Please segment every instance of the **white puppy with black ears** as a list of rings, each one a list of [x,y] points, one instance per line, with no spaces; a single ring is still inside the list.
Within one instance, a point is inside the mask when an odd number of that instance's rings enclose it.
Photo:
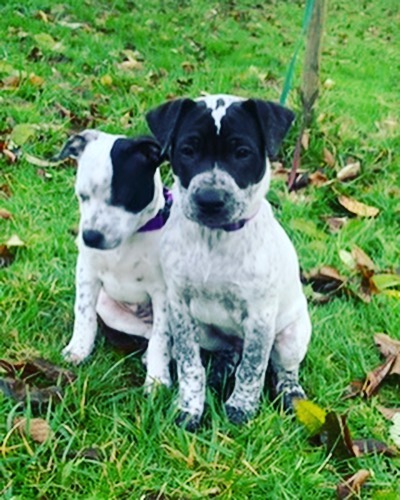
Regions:
[[[78,239],[78,256],[76,270],[75,320],[72,338],[62,352],[65,359],[77,364],[86,359],[92,351],[97,331],[97,313],[107,326],[119,331],[148,339],[146,388],[150,389],[156,382],[170,386],[170,339],[166,313],[166,289],[160,265],[160,239],[163,226],[168,216],[169,206],[158,168],[162,160],[160,147],[154,139],[149,137],[128,138],[93,130],[86,130],[69,139],[59,155],[60,159],[70,157],[77,160],[78,166],[75,190],[80,204],[80,221]],[[153,322],[140,320],[138,313],[139,308],[152,309]]]
[[[169,156],[176,181],[173,207],[163,235],[161,260],[168,287],[169,316],[179,379],[179,422],[191,431],[198,426],[204,409],[205,393],[205,371],[201,362],[200,349],[231,352],[233,358],[239,348],[241,359],[236,372],[234,390],[225,405],[227,416],[233,423],[243,423],[254,415],[258,406],[269,361],[275,374],[274,386],[275,394],[281,395],[284,407],[291,410],[295,398],[306,397],[298,381],[299,366],[306,353],[311,333],[311,328],[306,299],[302,290],[296,253],[288,237],[275,218],[265,196],[269,188],[270,170],[269,158],[275,155],[294,118],[291,111],[277,104],[256,99],[242,99],[234,96],[212,95],[197,100],[180,99],[166,103],[148,113],[147,120],[151,130]]]

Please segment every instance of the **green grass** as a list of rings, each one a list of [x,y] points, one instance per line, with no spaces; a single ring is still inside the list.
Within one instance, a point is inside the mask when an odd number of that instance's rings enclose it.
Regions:
[[[4,140],[18,123],[36,124],[35,136],[22,144],[22,151],[46,159],[57,153],[69,134],[89,126],[130,135],[146,132],[143,112],[173,96],[223,92],[278,100],[287,67],[300,31],[304,5],[297,1],[253,3],[248,0],[214,2],[183,0],[178,1],[72,0],[62,3],[47,0],[9,1],[0,7],[0,30],[3,34],[0,50],[0,130]],[[100,339],[91,360],[76,369],[77,381],[66,389],[64,402],[46,410],[55,437],[42,446],[9,434],[9,421],[18,410],[14,402],[0,394],[0,496],[6,499],[212,498],[286,499],[331,498],[342,475],[364,467],[374,472],[364,498],[400,498],[399,460],[374,455],[349,462],[345,467],[308,442],[306,431],[292,418],[283,415],[265,398],[257,418],[240,429],[225,421],[219,400],[208,395],[209,407],[204,428],[192,436],[173,425],[176,388],[146,399],[137,383],[144,373],[139,359],[114,352]],[[379,270],[398,269],[400,253],[399,208],[399,114],[398,98],[399,8],[397,0],[351,2],[331,0],[324,43],[321,80],[333,79],[332,88],[322,87],[308,149],[302,153],[302,167],[313,172],[323,166],[329,178],[352,157],[362,162],[362,174],[353,181],[318,188],[310,187],[292,196],[282,181],[273,180],[270,197],[276,207],[276,213],[295,244],[304,271],[328,263],[349,274],[338,253],[358,245],[371,256]],[[46,169],[47,178],[23,158],[12,165],[0,155],[0,185],[8,185],[13,194],[8,198],[0,194],[0,207],[12,212],[12,220],[0,220],[0,243],[15,233],[26,243],[10,267],[0,270],[0,356],[9,360],[38,356],[63,364],[60,352],[72,333],[73,316],[75,248],[73,232],[78,222],[78,208],[73,192],[75,169],[71,164]],[[397,300],[380,293],[368,304],[344,295],[323,306],[310,305],[314,334],[301,376],[310,398],[325,408],[347,413],[352,435],[389,441],[389,425],[377,411],[377,404],[399,406],[399,384],[395,380],[370,401],[340,399],[346,386],[376,366],[380,360],[373,343],[373,333],[383,331],[399,339],[400,307]],[[381,209],[377,219],[352,218],[338,234],[330,234],[322,216],[346,213],[336,202],[339,192]],[[140,68],[128,71],[119,68],[126,50],[139,51]],[[301,57],[288,104],[298,110]],[[283,160],[290,166],[298,123],[284,147]],[[337,158],[337,168],[324,167],[323,148],[329,148]],[[77,452],[94,446],[98,451],[98,460],[79,457]],[[43,39],[43,33],[50,34],[61,47]],[[20,76],[18,86],[7,84],[12,76]],[[60,110],[60,105],[70,111],[66,117]]]

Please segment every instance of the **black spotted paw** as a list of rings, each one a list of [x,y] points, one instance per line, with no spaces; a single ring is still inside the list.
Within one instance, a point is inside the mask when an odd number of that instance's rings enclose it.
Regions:
[[[239,408],[226,404],[225,407],[226,414],[230,422],[236,425],[240,425],[244,424],[250,419],[252,415],[250,413],[243,410]]]
[[[189,413],[184,411],[180,411],[175,421],[176,425],[189,432],[194,432],[198,429],[200,425],[201,417],[196,415],[192,415]]]
[[[307,397],[300,385],[295,385],[297,386],[292,386],[289,390],[287,389],[282,391],[282,403],[284,411],[288,413],[293,413],[294,411],[295,405],[294,401],[298,399],[307,399]]]

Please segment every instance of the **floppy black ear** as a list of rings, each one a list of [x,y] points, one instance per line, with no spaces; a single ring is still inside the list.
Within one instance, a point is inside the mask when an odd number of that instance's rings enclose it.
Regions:
[[[132,140],[135,141],[137,147],[148,160],[157,167],[160,165],[163,159],[162,157],[162,153],[160,144],[154,139],[150,137],[142,137]]]
[[[295,115],[292,111],[287,108],[273,102],[254,99],[250,99],[243,102],[243,106],[256,116],[259,122],[264,139],[268,157],[273,158],[276,154],[294,119]]]
[[[160,143],[162,148],[162,154],[167,153],[172,141],[176,129],[179,122],[188,111],[197,105],[192,99],[178,99],[166,103],[150,111],[146,115],[146,119],[151,131]]]
[[[80,133],[72,136],[71,136],[63,147],[59,154],[53,160],[59,161],[68,158],[79,159],[87,145],[90,142],[97,139],[99,134],[97,130],[88,129]]]

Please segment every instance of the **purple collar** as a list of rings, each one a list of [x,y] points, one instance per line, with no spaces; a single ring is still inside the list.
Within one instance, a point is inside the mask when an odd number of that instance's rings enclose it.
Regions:
[[[162,228],[165,224],[169,216],[172,203],[172,195],[171,191],[167,188],[163,186],[163,194],[165,202],[164,207],[160,209],[158,213],[144,225],[138,229],[138,232],[146,232],[158,230]]]

